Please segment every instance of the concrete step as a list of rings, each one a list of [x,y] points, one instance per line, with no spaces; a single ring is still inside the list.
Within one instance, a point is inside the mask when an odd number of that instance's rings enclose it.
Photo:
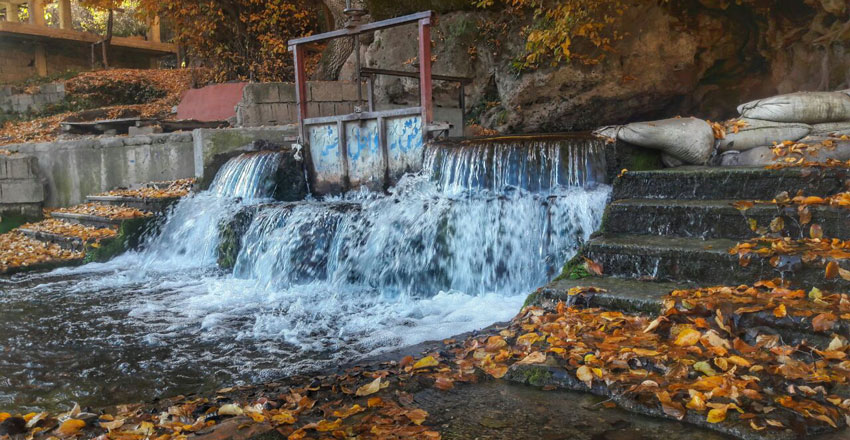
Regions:
[[[808,236],[809,225],[800,225],[796,207],[792,206],[781,208],[775,205],[757,205],[743,212],[732,206],[733,200],[680,200],[658,199],[625,199],[612,202],[608,208],[604,227],[605,233],[618,234],[633,234],[688,237],[746,239],[758,236],[750,228],[749,219],[755,219],[759,226],[767,227],[774,218],[780,216],[784,218],[787,235],[793,237]],[[833,238],[850,239],[850,210],[841,208],[826,206],[809,206],[813,223],[822,226],[825,236]]]
[[[726,239],[715,239],[705,240],[694,238],[647,236],[639,235],[610,235],[591,239],[585,250],[585,256],[601,264],[605,275],[617,277],[659,281],[693,282],[702,285],[727,285],[750,284],[759,280],[785,277],[801,288],[810,288],[814,286],[824,289],[846,291],[850,286],[850,282],[839,279],[825,281],[823,265],[801,263],[798,258],[787,259],[787,263],[780,265],[781,270],[771,266],[766,258],[753,257],[747,267],[742,267],[737,256],[729,254],[728,250],[735,246],[738,241]]]
[[[575,301],[575,305],[600,308],[610,310],[649,315],[657,315],[662,308],[662,301],[664,297],[674,290],[687,289],[697,287],[691,283],[662,282],[642,281],[634,279],[607,277],[590,277],[574,280],[570,279],[556,280],[538,290],[530,301],[536,305],[547,306],[553,306],[562,301],[568,302]],[[592,294],[587,301],[581,299],[571,298],[568,294],[569,290],[575,287],[590,287],[593,286],[607,291]]]
[[[764,168],[734,167],[681,167],[669,169],[646,171],[630,171],[618,178],[613,191],[612,200],[641,198],[662,199],[686,199],[690,200],[735,199],[770,200],[783,190],[793,194],[801,188],[808,195],[822,196],[829,195],[845,190],[848,177],[848,170],[827,168],[789,168],[778,170],[768,170]]]
[[[562,301],[581,307],[591,307],[626,313],[657,316],[663,308],[663,299],[674,290],[691,289],[697,286],[687,283],[657,282],[607,277],[590,277],[577,280],[558,280],[551,283],[535,292],[529,302],[535,305],[551,307]],[[827,347],[831,339],[831,335],[815,333],[808,322],[771,319],[769,312],[765,314],[745,314],[735,321],[740,330],[755,327],[767,327],[780,333],[785,341],[795,344],[805,340],[820,347]],[[575,287],[591,287],[602,288],[606,291],[592,294],[585,298],[570,297],[569,290]],[[845,336],[850,335],[850,324],[842,321],[836,332]]]
[[[86,202],[94,202],[108,205],[121,206],[157,213],[165,212],[175,203],[180,199],[180,197],[166,198],[160,198],[156,199],[119,196],[90,196],[86,197]]]
[[[66,221],[70,223],[96,227],[100,228],[109,227],[119,227],[125,220],[106,217],[83,214],[58,212],[54,212],[50,214],[54,218]]]
[[[87,244],[98,242],[98,240],[91,240],[85,241],[78,237],[73,237],[46,232],[23,228],[19,228],[17,231],[29,237],[40,241],[57,244],[63,248],[76,251],[84,251]],[[112,238],[100,239],[99,241],[102,245],[106,244],[112,240]]]

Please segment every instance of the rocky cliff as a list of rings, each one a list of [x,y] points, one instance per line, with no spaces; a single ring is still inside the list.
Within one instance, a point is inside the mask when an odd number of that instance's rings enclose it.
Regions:
[[[750,99],[799,90],[824,90],[850,87],[850,9],[845,0],[800,0],[764,1],[760,8],[719,0],[689,0],[670,7],[668,2],[634,1],[625,10],[619,29],[624,35],[596,66],[574,62],[527,71],[517,70],[515,60],[524,53],[523,27],[532,22],[530,17],[507,17],[498,10],[474,10],[457,1],[418,1],[413,9],[430,7],[442,12],[433,30],[434,73],[473,77],[475,83],[466,90],[470,118],[486,127],[505,132],[550,132],[588,129],[601,125],[682,115],[694,115],[715,120],[733,116],[735,106]],[[366,67],[417,69],[416,28],[409,26],[379,32],[361,48]],[[398,104],[416,103],[418,94],[416,81],[382,76],[378,81],[378,100]],[[457,86],[435,83],[437,104],[457,105]],[[378,19],[411,11],[397,5],[390,7],[374,0],[370,6]],[[351,61],[340,73],[344,78],[354,76]]]

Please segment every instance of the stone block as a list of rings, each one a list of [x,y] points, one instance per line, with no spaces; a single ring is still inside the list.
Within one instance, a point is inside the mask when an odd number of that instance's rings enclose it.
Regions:
[[[338,102],[343,100],[343,83],[338,81],[318,81],[309,83],[310,95],[310,100],[314,102]]]
[[[279,102],[286,103],[293,103],[297,102],[296,89],[294,83],[278,83],[278,88]]]
[[[149,126],[137,127],[128,127],[128,137],[125,141],[125,145],[134,145],[147,144],[151,143],[150,138],[144,135],[158,133],[162,133],[162,128],[157,125],[147,125]],[[142,139],[134,139],[134,137],[138,137]],[[141,142],[139,143],[130,143],[132,142]]]
[[[44,201],[44,187],[38,179],[11,179],[9,180],[0,180],[0,204],[13,204],[36,203],[40,203]]]
[[[247,84],[244,89],[242,102],[249,104],[258,104],[278,102],[280,99],[277,85],[274,83],[254,83],[250,84]]]
[[[38,177],[38,165],[37,158],[31,156],[16,154],[5,156],[0,156],[0,179],[29,179]]]

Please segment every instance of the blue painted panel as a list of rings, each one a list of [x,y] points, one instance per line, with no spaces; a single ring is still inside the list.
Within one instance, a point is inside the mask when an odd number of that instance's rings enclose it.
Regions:
[[[383,157],[379,142],[378,125],[376,118],[371,120],[355,121],[345,123],[346,138],[350,182],[353,189],[365,184],[374,189],[379,188],[383,185],[384,171],[384,164]]]
[[[315,190],[322,192],[333,187],[337,187],[342,184],[344,171],[341,159],[340,137],[338,127],[336,123],[309,126],[309,138],[310,152],[316,177]]]
[[[393,179],[397,179],[406,172],[416,172],[422,169],[423,155],[423,148],[422,121],[420,116],[411,116],[391,119],[386,119],[390,175]]]

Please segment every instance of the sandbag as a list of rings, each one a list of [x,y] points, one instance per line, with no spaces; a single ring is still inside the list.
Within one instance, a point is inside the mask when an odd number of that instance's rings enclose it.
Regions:
[[[774,164],[781,164],[786,163],[786,157],[776,157],[771,147],[764,146],[755,148],[741,152],[731,151],[724,153],[720,158],[720,164],[724,166],[764,166]],[[824,163],[831,159],[845,162],[850,160],[850,141],[836,140],[831,138],[817,137],[807,137],[798,142],[816,145],[826,140],[830,140],[833,144],[834,148],[819,147],[816,154],[812,154],[804,153],[802,156],[798,154],[793,154],[787,157],[798,159],[802,157],[808,162]]]
[[[818,124],[813,125],[813,129],[810,134],[814,136],[826,136],[832,134],[840,136],[843,135],[850,135],[850,121],[843,121],[841,122],[837,122]]]
[[[675,168],[680,167],[685,165],[684,161],[669,155],[665,153],[662,153],[661,158],[662,162],[666,168]]]
[[[705,121],[692,117],[690,118],[678,118],[628,124],[617,130],[617,139],[629,143],[648,148],[659,150],[688,164],[703,165],[709,160],[714,150],[714,135],[711,126]]]
[[[721,151],[735,150],[743,151],[762,146],[771,146],[775,143],[786,141],[796,141],[808,135],[812,130],[812,126],[801,123],[784,123],[745,118],[742,118],[740,121],[746,122],[746,126],[739,128],[737,133],[727,131],[724,139],[720,139],[718,145]]]
[[[781,122],[799,122],[813,124],[850,120],[850,95],[842,92],[798,92],[758,100],[743,104],[737,108],[742,117],[763,120]]]
[[[756,166],[761,167],[773,163],[774,159],[774,153],[770,147],[762,146],[743,151],[731,150],[723,153],[720,157],[720,166],[745,166],[752,167]]]

